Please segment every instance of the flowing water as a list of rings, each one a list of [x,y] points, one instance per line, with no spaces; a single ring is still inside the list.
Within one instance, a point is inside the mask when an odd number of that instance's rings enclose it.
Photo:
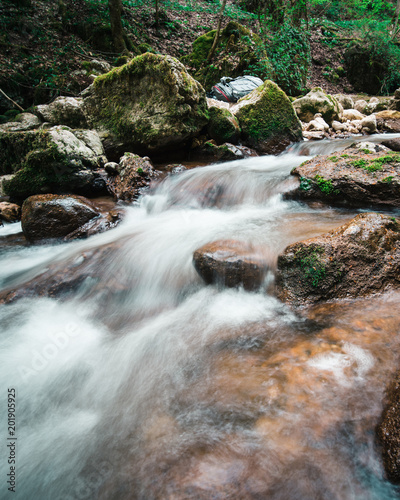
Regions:
[[[1,498],[44,500],[102,499],[165,499],[382,500],[400,498],[399,490],[385,480],[373,431],[381,414],[384,389],[399,363],[400,293],[317,306],[300,315],[278,301],[273,294],[273,278],[277,256],[288,244],[326,232],[351,219],[358,212],[285,200],[282,194],[298,182],[288,175],[292,168],[316,153],[329,153],[347,146],[351,141],[304,144],[278,157],[262,157],[198,168],[168,178],[128,210],[126,220],[115,229],[81,242],[39,246],[4,245],[1,255],[0,283],[1,289],[19,288],[56,269],[79,267],[84,261],[96,266],[96,250],[110,249],[98,264],[98,275],[87,279],[78,290],[59,299],[31,296],[0,307],[1,407]],[[270,269],[263,289],[257,292],[205,286],[192,266],[193,251],[204,244],[218,239],[235,239],[261,246]],[[7,391],[16,388],[16,493],[7,492]],[[18,224],[0,229],[1,236],[19,231]]]

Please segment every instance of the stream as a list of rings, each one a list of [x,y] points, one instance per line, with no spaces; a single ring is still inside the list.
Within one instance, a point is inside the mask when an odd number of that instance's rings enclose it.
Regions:
[[[289,175],[292,168],[316,154],[328,154],[349,146],[355,139],[299,144],[278,157],[265,156],[195,168],[166,178],[127,210],[126,219],[114,229],[81,241],[33,246],[1,245],[5,238],[20,231],[19,223],[0,228],[0,290],[19,288],[49,269],[77,266],[96,249],[112,248],[98,268],[98,277],[86,280],[77,290],[61,298],[31,296],[0,307],[0,375],[1,471],[0,497],[27,500],[204,500],[208,499],[331,500],[387,500],[400,498],[400,490],[385,480],[374,430],[381,414],[385,387],[398,366],[400,351],[400,291],[373,297],[322,304],[297,313],[274,298],[274,272],[278,255],[291,243],[327,232],[352,219],[360,210],[287,200],[282,195],[298,182]],[[205,286],[192,265],[193,252],[205,243],[220,239],[235,239],[261,246],[270,269],[261,292]],[[16,389],[16,493],[8,490],[7,389]],[[381,141],[378,135],[367,140]]]

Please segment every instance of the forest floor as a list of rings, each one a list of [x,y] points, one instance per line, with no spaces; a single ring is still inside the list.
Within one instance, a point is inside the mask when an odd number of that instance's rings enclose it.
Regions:
[[[0,5],[0,87],[24,107],[49,101],[58,95],[76,95],[91,83],[90,64],[92,60],[105,60],[113,65],[118,55],[114,53],[106,34],[108,19],[107,2],[92,0],[84,2],[31,0],[31,8],[20,9],[10,0],[4,0]],[[127,36],[134,48],[147,47],[154,51],[180,58],[190,52],[192,44],[199,36],[216,27],[218,14],[214,4],[203,0],[190,3],[186,0],[176,0],[160,11],[159,27],[155,26],[154,5],[126,6],[124,10],[124,25]],[[353,89],[341,70],[344,44],[325,35],[323,27],[315,24],[310,29],[310,42],[312,63],[309,74],[308,88],[319,86],[330,93],[352,93]],[[224,24],[233,19],[255,30],[258,22],[255,16],[236,8],[232,4],[225,12]],[[5,109],[10,105],[0,98],[0,108]]]

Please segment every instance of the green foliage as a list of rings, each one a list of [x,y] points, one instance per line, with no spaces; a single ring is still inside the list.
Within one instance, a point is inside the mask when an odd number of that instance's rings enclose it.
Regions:
[[[301,177],[300,180],[300,187],[299,185],[300,190],[305,191],[309,191],[311,188],[311,180],[304,177]]]
[[[364,159],[358,159],[350,162],[351,166],[364,169],[369,172],[373,172],[377,171],[382,170],[384,164],[395,163],[399,162],[400,158],[399,154],[392,154],[390,155],[386,155],[375,159],[371,161]]]
[[[268,56],[271,62],[275,72],[275,81],[287,94],[295,96],[305,92],[307,85],[307,79],[310,62],[310,56],[309,35],[306,31],[296,27],[286,21],[280,28],[268,38],[266,46]]]
[[[326,195],[336,195],[341,194],[339,190],[334,188],[331,180],[324,179],[322,176],[318,175],[317,174],[314,178],[321,192]]]
[[[296,252],[296,259],[303,273],[304,280],[308,282],[312,287],[317,288],[320,284],[322,280],[326,277],[326,267],[324,263],[321,258],[321,256],[324,252],[324,248],[317,246],[307,248],[302,248]]]

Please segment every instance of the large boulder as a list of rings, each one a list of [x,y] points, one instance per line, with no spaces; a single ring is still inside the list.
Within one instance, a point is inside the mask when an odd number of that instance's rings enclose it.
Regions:
[[[46,122],[48,122],[54,125],[66,125],[73,128],[83,128],[87,127],[87,122],[82,110],[83,102],[82,98],[59,96],[53,102],[47,105],[41,105],[37,106],[36,110],[40,117]]]
[[[297,306],[299,305],[337,298],[357,297],[383,291],[387,289],[400,287],[400,221],[393,217],[375,213],[362,213],[348,223],[324,235],[290,245],[278,259],[278,269],[276,281],[278,297]]]
[[[298,188],[288,195],[304,199],[320,200],[339,205],[367,206],[373,204],[400,207],[400,155],[378,145],[367,143],[365,148],[351,147],[334,155],[318,156],[293,169],[292,174],[298,176],[300,181]]]
[[[377,427],[377,436],[380,444],[380,448],[383,460],[384,468],[388,479],[394,483],[400,484],[400,372],[397,373],[388,389],[386,399],[386,404],[380,421]]]
[[[17,174],[2,183],[5,194],[18,199],[23,199],[31,195],[52,192],[71,192],[81,194],[95,194],[105,192],[105,183],[99,170],[106,160],[100,139],[96,131],[88,130],[72,130],[67,127],[58,126],[49,129],[21,132],[0,133],[0,175]]]
[[[157,153],[183,145],[200,131],[208,122],[208,110],[205,92],[201,85],[188,74],[182,63],[172,57],[148,53],[136,57],[122,67],[116,68],[107,74],[99,76],[84,94],[84,111],[90,125],[100,131],[104,146],[111,154],[118,155],[126,151],[133,151],[138,154]]]
[[[321,88],[318,87],[313,89],[303,97],[300,98],[293,101],[293,106],[300,120],[304,122],[308,122],[311,121],[316,113],[320,113],[326,122],[330,124],[335,120],[340,122],[342,115],[343,109],[335,97],[325,93]]]
[[[244,242],[233,240],[219,240],[205,245],[194,252],[193,259],[194,266],[199,274],[207,284],[216,284],[229,287],[237,287],[242,286],[247,290],[254,290],[261,286],[268,267],[266,262],[258,250],[251,245]]]
[[[137,155],[130,153],[126,153],[120,160],[119,164],[114,164],[113,170],[109,169],[111,175],[108,181],[108,189],[115,199],[130,202],[136,200],[142,193],[148,189],[152,181],[160,179],[161,173],[154,168],[147,157],[143,158]],[[110,168],[108,163],[105,168]]]
[[[22,215],[21,220],[23,233],[29,241],[36,241],[45,239],[58,238],[64,237],[82,226],[90,220],[101,215],[96,207],[88,200],[82,196],[45,194],[47,195],[38,195],[27,198],[22,205]]]
[[[216,29],[206,33],[195,40],[192,47],[192,53],[183,58],[183,62],[192,69],[194,76],[207,90],[225,76],[234,78],[249,73],[262,79],[273,78],[274,72],[263,43],[259,36],[244,26],[235,21],[230,21],[221,32],[217,44],[213,58],[212,64],[205,64],[215,37]]]
[[[276,84],[269,80],[259,87],[238,101],[231,109],[238,120],[241,128],[243,142],[248,146],[264,153],[275,154],[282,152],[288,145],[294,142],[298,142],[303,139],[301,124],[288,97]]]

